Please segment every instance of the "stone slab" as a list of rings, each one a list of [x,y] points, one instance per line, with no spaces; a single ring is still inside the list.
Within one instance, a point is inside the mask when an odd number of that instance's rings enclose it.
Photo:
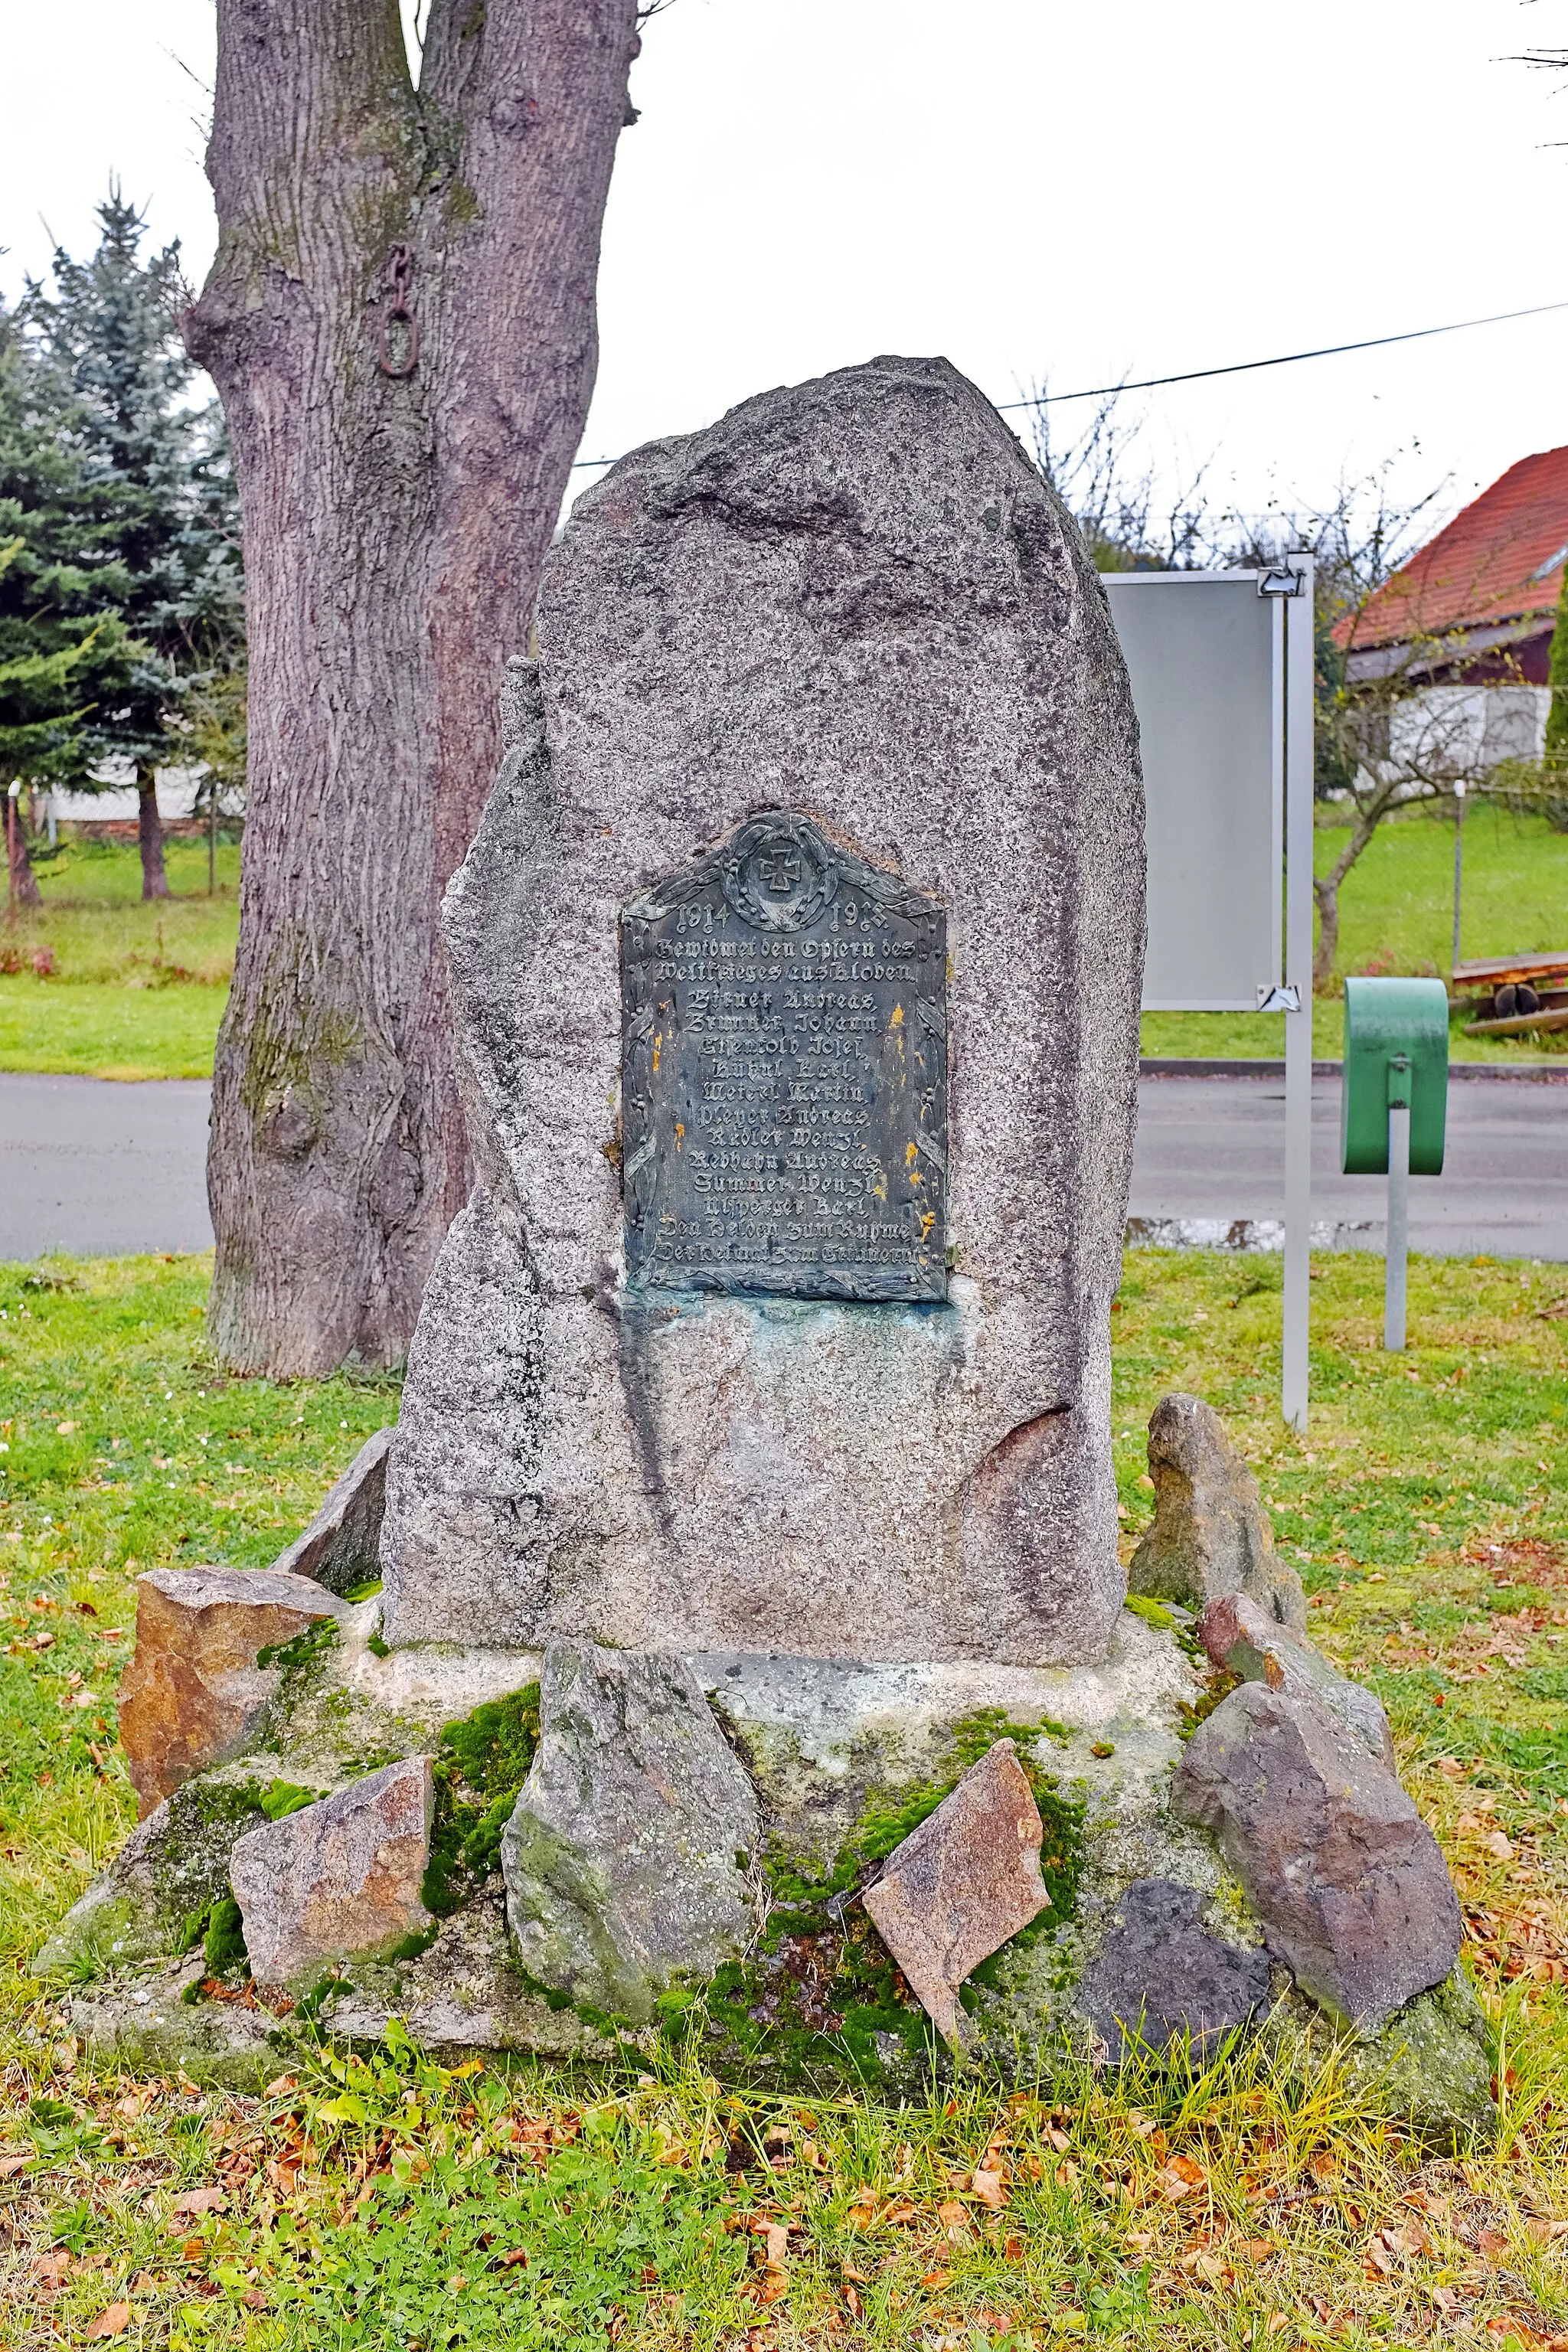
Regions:
[[[1199,1617],[1195,1631],[1212,1662],[1247,1680],[1301,1693],[1363,1741],[1371,1754],[1391,1772],[1396,1772],[1395,1750],[1386,1714],[1373,1691],[1338,1672],[1310,1643],[1299,1640],[1277,1623],[1263,1605],[1239,1591],[1209,1602]]]
[[[412,1347],[383,1533],[386,1639],[531,1648],[558,1637],[683,1653],[725,1649],[889,1661],[1073,1663],[1103,1655],[1121,1602],[1109,1409],[1109,1307],[1118,1280],[1133,1118],[1142,906],[1142,795],[1131,701],[1105,600],[1077,531],[994,409],[945,361],[886,359],[751,401],[707,432],[637,451],[580,499],[548,562],[538,611],[539,660],[509,672],[503,770],[444,917],[478,1186],[442,1249]],[[915,1305],[704,1296],[656,1303],[626,1286],[620,948],[623,915],[647,893],[766,810],[782,810],[944,911],[949,955],[946,1297]]]
[[[756,1795],[688,1665],[679,1659],[563,1643],[547,1650],[541,1683],[539,1748],[502,1841],[501,1858],[510,1921],[521,1963],[531,1978],[603,2012],[641,2022],[652,2016],[658,1994],[675,1985],[699,1986],[745,1948],[755,1924],[748,1871],[760,1845]]]
[[[428,1861],[433,1810],[431,1759],[418,1755],[392,1764],[296,1812],[247,1832],[234,1846],[229,1870],[253,1976],[260,1983],[274,1986],[311,1979],[331,1963],[384,1952],[435,1925],[420,1896]]]
[[[378,1576],[380,1535],[384,1507],[387,1458],[395,1433],[390,1426],[371,1435],[336,1482],[304,1530],[274,1563],[274,1571],[307,1576],[341,1595]]]
[[[1080,1982],[1078,2003],[1090,2018],[1110,2063],[1143,2053],[1164,2054],[1178,2042],[1200,2063],[1228,2033],[1245,2028],[1268,2008],[1271,1973],[1264,1952],[1239,1948],[1203,1925],[1204,1899],[1196,1889],[1168,1878],[1134,1880],[1116,1906],[1109,1932]]]
[[[1299,1575],[1276,1551],[1272,1528],[1252,1472],[1231,1441],[1218,1414],[1200,1397],[1173,1391],[1159,1402],[1149,1424],[1148,1460],[1155,1489],[1155,1517],[1129,1565],[1130,1590],[1199,1611],[1210,1601],[1238,1590],[1248,1594],[1279,1624],[1305,1638],[1306,1600]]]
[[[882,1939],[943,2038],[957,2049],[970,2039],[959,1999],[960,1989],[971,1972],[1049,1906],[1040,1871],[1042,1821],[1012,1739],[998,1740],[964,1775],[955,1789],[889,1855],[876,1881],[864,1890],[861,1901]]]
[[[244,1751],[279,1686],[279,1674],[256,1664],[259,1651],[288,1642],[338,1610],[332,1598],[310,1579],[270,1570],[245,1572],[203,1568],[146,1572],[137,1580],[136,1646],[121,1680],[119,1701],[120,1735],[142,1816],[195,1774]]]
[[[1245,1682],[1197,1728],[1176,1774],[1173,1805],[1179,1816],[1212,1832],[1265,1927],[1269,1948],[1289,1965],[1301,1987],[1331,2012],[1363,2032],[1376,2031],[1410,2000],[1446,1980],[1457,1961],[1463,1929],[1457,1899],[1437,1843],[1395,1778],[1303,1692]]]

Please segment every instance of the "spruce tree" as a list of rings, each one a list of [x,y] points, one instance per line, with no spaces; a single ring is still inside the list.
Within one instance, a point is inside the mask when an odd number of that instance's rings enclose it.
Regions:
[[[121,694],[134,654],[119,611],[129,593],[128,574],[105,547],[105,527],[114,488],[90,477],[79,413],[67,387],[23,332],[16,317],[0,306],[0,794],[8,797],[13,783],[32,787],[75,780],[84,770],[87,729],[96,710]],[[24,903],[36,903],[38,895],[19,820],[6,826],[14,889]]]
[[[98,212],[100,242],[86,263],[57,249],[52,264],[53,289],[30,285],[25,311],[41,356],[72,403],[86,485],[97,500],[98,551],[111,567],[121,633],[120,671],[112,688],[97,696],[75,739],[78,781],[90,782],[107,761],[129,761],[138,784],[143,898],[167,896],[155,787],[155,770],[174,750],[192,688],[231,660],[243,634],[237,509],[220,415],[215,403],[193,407],[188,397],[195,373],[179,336],[177,319],[189,296],[182,277],[177,242],[142,260],[142,216],[112,187]]]

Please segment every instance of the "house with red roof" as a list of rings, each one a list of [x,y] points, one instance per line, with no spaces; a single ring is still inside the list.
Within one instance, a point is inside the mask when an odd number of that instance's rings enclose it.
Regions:
[[[1346,654],[1347,682],[1354,686],[1392,679],[1412,693],[1399,707],[1398,733],[1438,730],[1451,745],[1453,766],[1491,766],[1506,757],[1538,758],[1543,745],[1551,639],[1568,550],[1568,446],[1522,458],[1463,510],[1333,633]]]

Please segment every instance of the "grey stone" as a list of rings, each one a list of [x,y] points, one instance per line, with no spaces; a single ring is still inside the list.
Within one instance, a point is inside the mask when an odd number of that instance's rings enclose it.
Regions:
[[[895,1848],[861,1899],[879,1935],[937,2028],[955,2049],[969,2042],[959,1990],[973,1970],[1036,1918],[1050,1903],[1040,1872],[1043,1823],[1012,1739],[1003,1738],[969,1769],[950,1795]]]
[[[1161,1877],[1134,1881],[1118,1905],[1108,1935],[1079,1984],[1079,2004],[1091,2021],[1113,2063],[1140,2048],[1163,2055],[1173,2042],[1184,2042],[1194,2061],[1208,2056],[1226,2034],[1246,2025],[1268,2008],[1270,1990],[1268,1962],[1263,1951],[1236,1948],[1201,1925],[1203,1896],[1189,1885]]]
[[[1310,1643],[1298,1639],[1275,1622],[1265,1608],[1244,1593],[1230,1593],[1208,1603],[1197,1622],[1197,1634],[1212,1662],[1247,1680],[1303,1694],[1358,1738],[1391,1773],[1398,1769],[1387,1715],[1374,1693],[1338,1671]]]
[[[1211,1831],[1264,1926],[1269,1948],[1289,1964],[1300,1985],[1325,2008],[1363,2032],[1374,2031],[1415,1996],[1444,1981],[1456,1963],[1462,1933],[1458,1902],[1437,1843],[1397,1780],[1307,1694],[1245,1682],[1197,1728],[1176,1773],[1173,1804],[1178,1816]]]
[[[111,1862],[66,1915],[34,1958],[34,1972],[112,1970],[181,1950],[211,1901],[228,1893],[230,1857],[237,1838],[266,1820],[261,1801],[266,1784],[242,1771],[222,1771],[184,1783],[143,1819]]]
[[[1149,1422],[1148,1457],[1155,1489],[1155,1519],[1134,1553],[1129,1570],[1129,1588],[1138,1594],[1175,1601],[1196,1611],[1229,1591],[1245,1591],[1280,1625],[1305,1636],[1306,1601],[1299,1574],[1277,1556],[1272,1531],[1253,1474],[1234,1447],[1216,1412],[1199,1397],[1174,1391],[1161,1400]]]
[[[538,611],[539,665],[513,664],[503,705],[507,755],[478,836],[446,900],[446,937],[477,1184],[436,1265],[412,1348],[382,1536],[386,1640],[532,1647],[560,1637],[647,1648],[897,1660],[1075,1663],[1104,1655],[1121,1605],[1109,1408],[1109,1306],[1118,1280],[1134,1107],[1142,905],[1142,795],[1131,701],[1105,600],[1075,527],[989,404],[944,361],[886,359],[751,401],[705,433],[638,450],[581,498],[548,562]],[[620,910],[763,809],[789,808],[881,871],[942,903],[950,953],[947,1202],[952,1266],[944,1302],[874,1307],[820,1298],[627,1297],[620,1170]]]
[[[501,1854],[510,1922],[522,1964],[533,1979],[597,2010],[638,2022],[651,2016],[661,1990],[707,1980],[721,1961],[743,1951],[754,1926],[747,1873],[761,1834],[755,1793],[745,1770],[730,1748],[691,1671],[681,1659],[561,1643],[547,1650],[541,1685],[541,1742],[502,1842]]]
[[[433,1808],[431,1759],[417,1755],[389,1765],[302,1810],[248,1832],[235,1843],[229,1876],[241,1913],[247,1955],[255,1979],[269,1985],[312,1979],[331,1962],[384,1953],[434,1927],[420,1894],[428,1862]]]
[[[379,1543],[384,1507],[387,1460],[395,1432],[387,1426],[368,1439],[333,1486],[306,1528],[274,1563],[274,1570],[309,1577],[340,1596],[379,1575]]]

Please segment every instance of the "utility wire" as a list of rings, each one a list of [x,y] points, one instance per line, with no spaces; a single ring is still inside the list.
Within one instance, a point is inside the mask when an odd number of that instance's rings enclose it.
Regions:
[[[1109,397],[1128,391],[1153,388],[1284,365],[1446,334],[1568,309],[1568,299],[1509,312],[1391,335],[1247,362],[1054,394],[1045,394],[1009,403],[994,404],[1004,412],[1092,398]],[[572,471],[615,464],[614,459],[574,461]]]

